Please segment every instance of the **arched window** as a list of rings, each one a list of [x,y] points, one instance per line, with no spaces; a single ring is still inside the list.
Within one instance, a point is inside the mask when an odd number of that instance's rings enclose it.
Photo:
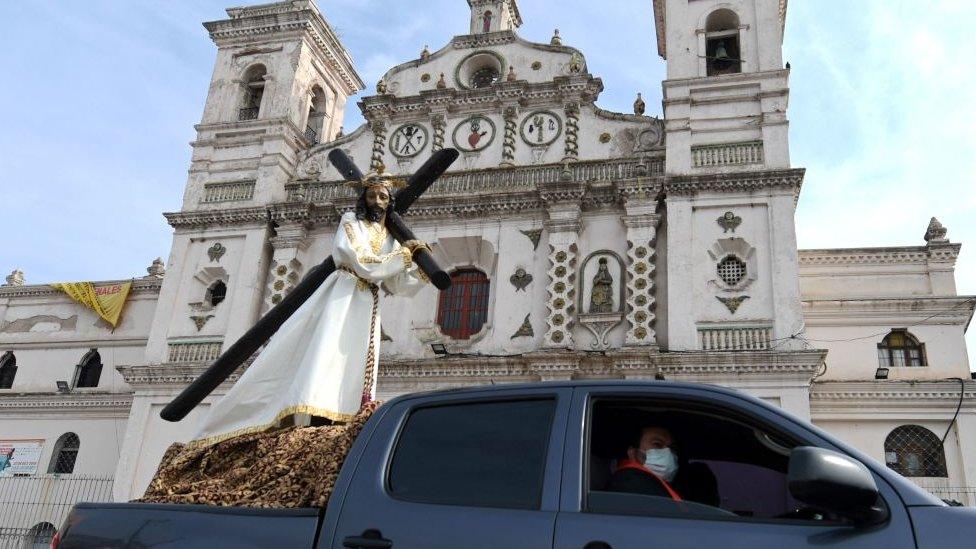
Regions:
[[[739,18],[733,11],[726,9],[720,9],[710,13],[706,21],[706,27],[705,40],[707,76],[737,73],[741,72],[742,67],[739,34]]]
[[[96,349],[91,349],[83,358],[81,362],[76,367],[74,387],[97,387],[98,385],[102,368],[102,362],[99,354]]]
[[[215,307],[222,302],[226,298],[227,288],[226,283],[221,280],[216,280],[207,290],[205,300],[213,307]]]
[[[905,329],[897,329],[891,331],[878,345],[879,366],[885,368],[897,366],[926,366],[924,351],[924,346]]]
[[[75,464],[80,447],[80,438],[74,433],[70,432],[62,435],[56,442],[49,467],[48,472],[54,474],[69,474],[73,472]]]
[[[259,118],[261,103],[263,96],[267,71],[263,65],[257,65],[248,69],[243,80],[243,93],[241,106],[239,110],[238,120],[251,120]]]
[[[896,428],[887,436],[884,443],[885,459],[886,464],[893,470],[907,477],[948,477],[944,451],[940,440],[932,431],[917,425],[904,425]]]
[[[320,86],[313,86],[311,93],[307,123],[305,131],[305,137],[312,145],[317,144],[323,135],[324,124],[323,124],[326,113],[327,100],[324,92]]]
[[[43,522],[35,525],[27,532],[25,548],[35,548],[44,549],[48,548],[56,532],[54,525],[48,522]]]
[[[457,270],[451,273],[452,286],[447,290],[440,293],[438,309],[437,322],[444,334],[456,339],[468,339],[472,335],[480,331],[487,319],[489,288],[489,280],[483,271],[471,268]]]
[[[0,389],[7,389],[11,388],[17,371],[16,359],[12,351],[6,351],[0,359]]]

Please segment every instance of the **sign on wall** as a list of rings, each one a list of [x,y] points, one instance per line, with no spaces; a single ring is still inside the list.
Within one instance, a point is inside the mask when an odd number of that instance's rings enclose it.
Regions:
[[[27,440],[0,440],[0,477],[23,475],[32,475],[36,474],[44,442],[44,439],[31,439]]]

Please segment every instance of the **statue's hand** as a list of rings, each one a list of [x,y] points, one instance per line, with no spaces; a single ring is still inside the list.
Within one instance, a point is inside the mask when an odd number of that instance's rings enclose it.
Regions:
[[[412,239],[414,240],[409,240],[403,243],[403,246],[409,249],[412,255],[419,249],[423,249],[430,253],[432,252],[428,244],[420,240]]]

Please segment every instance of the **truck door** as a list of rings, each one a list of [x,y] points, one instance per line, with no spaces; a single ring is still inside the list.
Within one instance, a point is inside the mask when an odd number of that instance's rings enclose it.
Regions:
[[[792,446],[814,446],[836,450],[812,431],[751,399],[712,389],[662,385],[636,388],[614,387],[577,388],[567,432],[560,512],[558,516],[554,545],[556,549],[612,549],[647,547],[675,549],[709,547],[726,549],[768,547],[824,547],[904,549],[915,547],[912,529],[899,497],[877,472],[872,472],[889,514],[883,523],[869,527],[854,526],[849,520],[810,508],[792,498],[785,481]],[[661,471],[674,495],[664,490],[651,490],[642,482],[663,483],[645,475],[650,464]],[[641,446],[653,444],[669,451],[637,453]],[[631,463],[652,454],[643,469]],[[675,455],[673,462],[660,456]]]
[[[320,547],[419,548],[551,548],[557,509],[562,457],[562,440],[572,396],[572,388],[522,389],[507,391],[498,389],[476,393],[430,395],[392,403],[369,440],[343,500],[334,532],[323,532]]]

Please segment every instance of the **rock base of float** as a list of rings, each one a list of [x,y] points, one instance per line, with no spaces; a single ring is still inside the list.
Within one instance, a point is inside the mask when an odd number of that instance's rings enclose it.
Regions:
[[[168,503],[271,508],[324,507],[328,501],[343,463],[359,433],[378,405],[374,402],[365,406],[350,423],[315,427],[291,427],[238,436],[206,447],[189,449],[182,444],[173,444],[166,452],[157,471],[144,496],[136,501],[146,503]]]

